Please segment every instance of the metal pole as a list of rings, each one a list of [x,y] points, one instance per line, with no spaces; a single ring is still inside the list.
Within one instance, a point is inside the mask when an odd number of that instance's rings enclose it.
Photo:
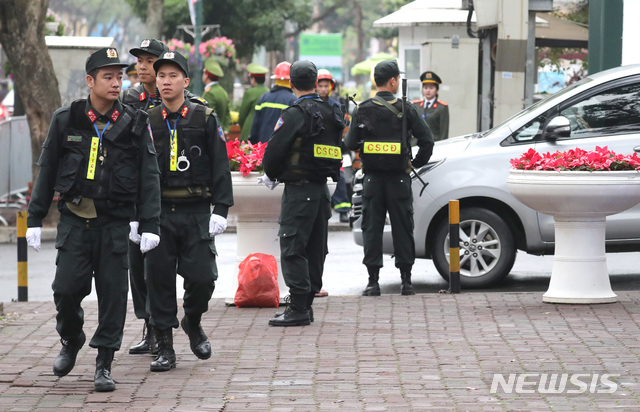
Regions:
[[[459,232],[459,200],[449,200],[449,221],[450,227],[449,248],[450,264],[449,293],[460,293],[460,249],[459,245],[460,241]]]
[[[199,51],[199,47],[201,42],[201,37],[202,15],[203,11],[202,0],[198,0],[194,2],[195,10],[194,44],[195,50],[194,56],[196,68],[191,75],[191,81],[193,85],[192,92],[196,95],[201,96],[203,92],[202,75],[202,59]]]
[[[27,231],[27,212],[17,212],[17,220],[16,224],[17,228],[17,249],[18,271],[18,302],[24,302],[28,301],[28,275],[27,252],[26,229]]]

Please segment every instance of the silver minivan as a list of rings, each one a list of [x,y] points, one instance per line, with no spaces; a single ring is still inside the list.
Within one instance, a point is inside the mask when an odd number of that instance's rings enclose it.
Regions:
[[[513,197],[506,186],[511,160],[532,148],[541,154],[578,148],[591,151],[597,146],[606,147],[618,154],[632,154],[636,148],[640,151],[640,65],[629,65],[601,72],[588,77],[531,106],[490,130],[437,142],[430,162],[417,172],[427,186],[414,176],[413,184],[416,257],[432,259],[442,278],[449,278],[449,237],[448,204],[450,200],[460,200],[460,266],[462,288],[485,287],[496,283],[508,275],[514,263],[517,250],[537,255],[554,254],[554,217],[539,213],[525,206]],[[640,205],[622,213],[607,217],[606,242],[608,252],[634,251],[640,249]],[[353,231],[355,242],[362,246],[360,223],[361,186],[355,179],[353,202]],[[386,225],[384,236],[384,253],[393,254],[390,226]]]

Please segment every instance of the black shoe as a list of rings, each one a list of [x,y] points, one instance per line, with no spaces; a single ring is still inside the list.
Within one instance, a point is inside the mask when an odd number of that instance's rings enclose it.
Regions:
[[[149,354],[147,353],[157,354],[158,350],[157,343],[155,339],[153,327],[148,324],[146,321],[143,327],[143,331],[142,340],[138,344],[131,346],[129,350],[129,354]]]
[[[181,321],[181,326],[184,332],[188,335],[192,352],[200,359],[207,359],[211,357],[211,347],[207,337],[204,332],[200,324],[194,325],[190,323],[186,314]]]
[[[401,295],[415,295],[415,291],[411,281],[411,271],[409,270],[401,270],[401,280],[402,284],[401,289]]]
[[[311,307],[310,306],[308,310],[309,316],[309,320],[310,322],[314,322],[313,308]],[[283,316],[284,314],[284,310],[283,312],[279,312],[275,313],[274,318],[278,318]]]
[[[94,387],[96,392],[109,392],[115,390],[115,383],[111,376],[111,365],[113,358],[114,349],[106,348],[98,348],[98,355],[96,359],[96,371],[94,377]]]
[[[305,326],[310,324],[310,320],[309,311],[305,309],[301,310],[294,309],[293,305],[289,305],[282,314],[282,316],[277,316],[270,319],[268,323],[272,326]]]
[[[342,223],[347,223],[349,222],[349,218],[347,213],[345,212],[341,212],[343,213],[340,213],[339,221]]]
[[[53,373],[57,376],[62,377],[67,375],[72,370],[75,365],[77,355],[87,339],[83,331],[78,339],[73,341],[69,341],[62,339],[60,340],[62,347],[54,362],[53,369]]]
[[[156,337],[158,344],[158,355],[150,365],[150,370],[154,372],[159,372],[168,371],[176,367],[176,356],[173,347],[173,340],[172,329],[170,328],[162,331],[156,329]]]
[[[380,288],[378,283],[374,283],[374,284],[369,283],[362,293],[362,296],[380,296],[381,294]]]

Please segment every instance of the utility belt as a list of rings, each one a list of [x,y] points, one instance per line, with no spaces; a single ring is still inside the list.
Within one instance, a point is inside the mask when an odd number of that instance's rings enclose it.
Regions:
[[[204,213],[211,214],[211,203],[207,200],[198,201],[192,202],[173,202],[166,199],[162,199],[161,206],[161,213],[179,213],[192,214]]]
[[[97,230],[120,226],[126,226],[130,223],[128,219],[118,219],[110,216],[98,215],[98,217],[89,219],[80,217],[71,213],[72,212],[64,213],[64,212],[60,214],[60,221],[75,227],[80,228],[93,230]]]
[[[203,187],[163,187],[161,190],[161,198],[184,198],[195,197],[210,198],[212,195],[211,191],[209,187],[201,188]]]

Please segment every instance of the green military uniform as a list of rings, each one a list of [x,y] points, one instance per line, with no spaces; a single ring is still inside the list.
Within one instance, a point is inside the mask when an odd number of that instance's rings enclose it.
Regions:
[[[210,59],[205,62],[205,72],[212,81],[205,85],[204,93],[202,97],[209,103],[209,107],[212,108],[220,120],[221,125],[224,131],[229,131],[230,125],[229,97],[227,91],[217,82],[217,78],[223,77],[224,74],[220,66],[216,61]]]
[[[338,180],[341,158],[340,148],[343,113],[322,101],[315,92],[298,98],[293,105],[282,112],[266,150],[263,161],[265,173],[270,179],[277,179],[285,184],[282,200],[279,231],[282,269],[284,280],[289,288],[293,310],[301,313],[300,323],[280,324],[277,317],[269,321],[274,326],[308,325],[310,321],[308,311],[316,294],[321,290],[325,257],[328,252],[327,243],[328,220],[331,216],[330,197],[326,182],[328,176]],[[307,76],[315,83],[317,72],[312,62],[302,61],[293,64],[291,68],[292,81]],[[326,150],[327,157],[317,157],[319,148]],[[312,120],[323,119],[320,125]]]
[[[257,84],[257,85],[246,90],[245,90],[239,111],[239,123],[241,127],[241,134],[240,138],[243,142],[248,139],[251,131],[255,110],[255,105],[263,94],[270,90],[263,84]],[[250,77],[257,78],[264,78],[268,70],[265,68],[254,63],[250,63],[247,67]]]
[[[401,136],[402,120],[395,114],[402,111],[402,103],[390,91],[379,91],[375,97],[360,104],[353,114],[352,122],[345,139],[345,146],[351,150],[360,150],[364,173],[363,188],[362,223],[364,254],[363,263],[369,271],[370,283],[376,287],[373,295],[379,295],[378,272],[383,265],[382,242],[385,220],[388,211],[391,223],[395,261],[395,266],[400,269],[403,279],[404,294],[411,294],[410,272],[415,260],[413,205],[409,158],[406,139]],[[428,127],[412,106],[407,105],[407,124],[408,132],[412,132],[420,149],[413,163],[416,168],[426,164],[431,154],[434,142]],[[376,79],[379,70],[383,79],[399,76],[396,60],[380,62],[376,67]],[[391,109],[381,102],[382,100],[396,109]],[[386,149],[397,146],[397,152]],[[409,282],[404,282],[408,272]]]
[[[449,130],[449,109],[447,103],[441,101],[436,99],[432,104],[430,104],[424,100],[414,100],[412,103],[419,115],[425,120],[433,135],[435,141],[443,140],[448,138]]]
[[[159,234],[160,193],[159,174],[155,150],[150,136],[146,115],[125,107],[116,100],[108,113],[99,113],[88,100],[82,99],[58,110],[54,114],[38,165],[42,167],[35,183],[28,211],[28,227],[40,227],[49,210],[55,190],[62,196],[58,206],[61,215],[57,230],[56,247],[58,251],[55,276],[52,285],[57,312],[57,330],[63,342],[63,348],[54,365],[54,373],[59,376],[67,375],[75,363],[75,355],[86,339],[83,330],[84,314],[80,303],[91,291],[94,280],[99,304],[98,325],[89,345],[99,349],[98,367],[110,369],[113,352],[120,349],[127,307],[128,279],[127,245],[130,220],[138,213],[141,232]],[[87,73],[105,66],[127,66],[119,63],[115,49],[100,49],[87,59]],[[116,387],[112,382],[100,380],[96,371],[96,390],[112,390]]]

